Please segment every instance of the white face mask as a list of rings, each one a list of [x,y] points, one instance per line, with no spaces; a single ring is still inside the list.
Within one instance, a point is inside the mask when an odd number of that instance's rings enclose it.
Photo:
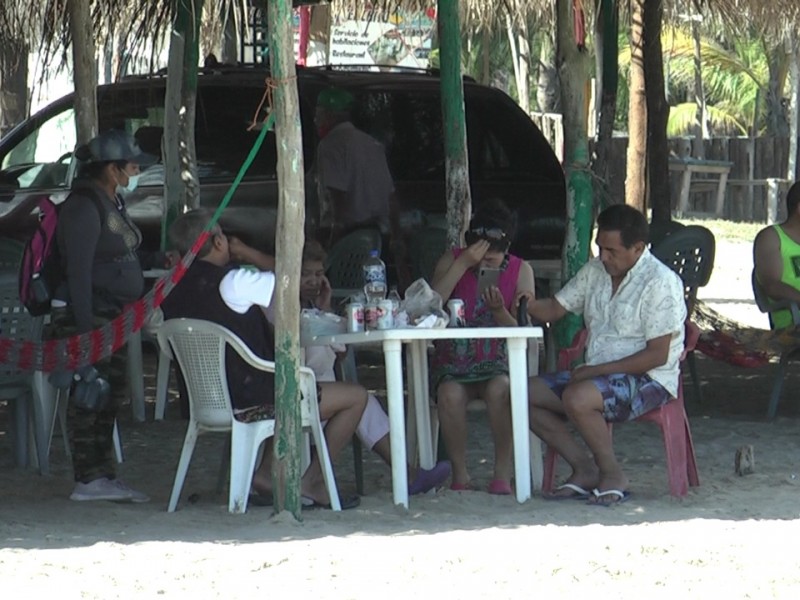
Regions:
[[[134,191],[137,187],[140,175],[136,174],[137,175],[128,175],[128,182],[126,186],[118,185],[116,190],[118,194],[125,195],[130,193]]]

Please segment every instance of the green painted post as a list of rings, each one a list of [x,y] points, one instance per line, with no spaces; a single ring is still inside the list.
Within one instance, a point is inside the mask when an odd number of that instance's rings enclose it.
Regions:
[[[273,473],[275,511],[289,510],[298,520],[301,514],[300,493],[301,467],[300,463],[301,425],[299,374],[299,313],[299,277],[304,239],[305,199],[301,126],[294,56],[291,0],[268,0],[268,33],[274,105],[272,109],[276,116],[277,167],[279,198],[276,243],[276,288],[272,299],[276,306],[276,375],[275,380],[276,428]]]
[[[167,233],[172,224],[184,210],[199,207],[199,187],[197,173],[194,128],[199,59],[199,42],[201,19],[204,0],[180,0],[176,3],[170,51],[170,69],[166,102],[165,131],[166,153],[165,164],[167,168],[164,199],[165,207],[162,217],[161,248],[167,249]]]
[[[448,240],[451,245],[460,245],[462,234],[468,224],[471,208],[463,84],[461,69],[461,45],[458,0],[438,0],[437,24],[440,47],[441,92],[446,168],[446,187]]]
[[[563,274],[565,282],[575,275],[588,259],[592,226],[593,190],[590,166],[585,97],[586,83],[588,76],[589,58],[586,50],[577,46],[574,31],[573,2],[557,2],[557,63],[561,87],[561,95],[564,118],[564,166],[567,188],[567,228],[563,259]],[[557,323],[556,336],[559,347],[564,347],[569,345],[575,333],[582,325],[580,317],[569,315]]]

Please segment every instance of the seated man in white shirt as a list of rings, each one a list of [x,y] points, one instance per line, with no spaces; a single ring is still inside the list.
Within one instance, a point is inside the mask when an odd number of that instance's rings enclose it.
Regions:
[[[267,360],[274,360],[274,335],[262,309],[270,304],[275,284],[275,274],[268,271],[252,271],[230,267],[233,254],[237,253],[219,227],[215,226],[210,237],[182,278],[161,305],[165,319],[185,317],[213,321],[231,330],[257,355]],[[274,418],[274,374],[254,369],[233,351],[226,354],[227,377],[234,415],[238,420],[249,421]],[[352,436],[358,424],[367,401],[367,391],[360,385],[335,382],[318,384],[319,413],[326,422],[325,434],[332,460]],[[197,209],[182,216],[171,226],[170,237],[176,249],[183,255],[188,252],[209,221],[211,213]],[[301,490],[304,506],[331,506],[316,453],[301,481]],[[266,443],[263,461],[254,474],[252,486],[266,504],[271,494],[271,467],[272,439]],[[342,509],[353,508],[359,504],[359,497],[341,498]]]
[[[569,312],[583,315],[588,333],[585,364],[570,371],[543,375],[532,380],[529,387],[531,430],[566,459],[572,469],[570,477],[547,499],[586,498],[591,504],[608,505],[624,501],[629,497],[628,480],[617,461],[607,423],[631,420],[674,399],[678,391],[679,363],[684,343],[684,323],[687,316],[682,283],[679,276],[653,256],[646,247],[649,233],[645,216],[631,206],[615,205],[603,211],[597,218],[599,256],[589,261],[552,299],[529,300],[528,309],[531,316],[545,322],[557,321]],[[567,419],[573,424],[591,452],[589,457],[567,427]]]

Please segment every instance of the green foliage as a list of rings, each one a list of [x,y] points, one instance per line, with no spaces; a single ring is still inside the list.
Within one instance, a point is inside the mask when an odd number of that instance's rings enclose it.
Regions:
[[[759,132],[765,128],[766,107],[765,100],[770,78],[769,63],[776,58],[768,50],[764,39],[754,32],[740,32],[729,36],[723,32],[704,31],[700,38],[701,71],[703,86],[712,135],[747,135],[754,122]],[[686,29],[665,25],[662,36],[668,101],[671,105],[668,136],[686,135],[693,130],[695,115],[695,88],[694,39]],[[621,76],[618,92],[618,109],[615,126],[623,130],[627,128],[627,111],[628,95],[627,78],[631,53],[626,34],[621,34],[619,61]]]
[[[747,135],[747,125],[736,119],[733,114],[736,107],[724,103],[716,106],[707,106],[708,116],[710,127],[716,134],[734,136]],[[697,107],[693,101],[670,106],[670,113],[667,125],[667,136],[674,137],[692,135],[694,131]]]

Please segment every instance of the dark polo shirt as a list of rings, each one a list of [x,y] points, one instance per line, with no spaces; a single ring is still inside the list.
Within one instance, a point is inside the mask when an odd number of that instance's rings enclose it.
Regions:
[[[165,320],[182,317],[212,321],[228,329],[242,339],[247,346],[258,356],[267,360],[274,360],[274,337],[272,329],[261,308],[254,305],[244,314],[237,313],[226,305],[219,292],[219,284],[230,268],[220,267],[206,261],[196,259],[178,284],[164,300],[161,306]],[[274,405],[274,374],[252,368],[230,346],[226,351],[227,379],[233,407],[238,410],[265,404]]]

